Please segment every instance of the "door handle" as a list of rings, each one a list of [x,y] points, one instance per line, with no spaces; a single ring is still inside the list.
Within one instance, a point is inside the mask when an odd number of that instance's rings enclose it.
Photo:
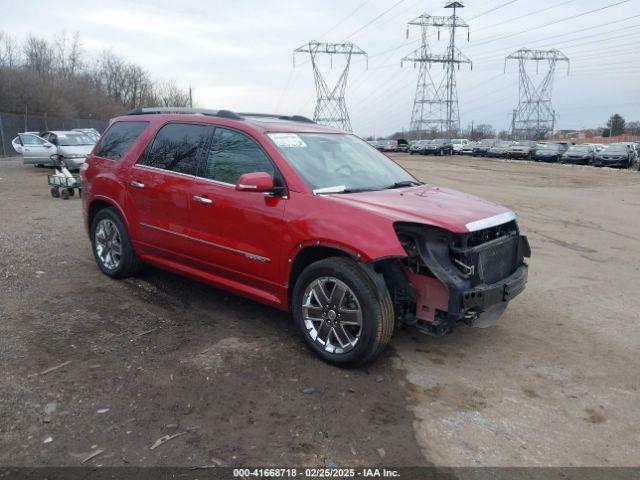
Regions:
[[[213,200],[209,198],[202,196],[194,196],[193,199],[193,201],[204,204],[212,204],[213,202]]]
[[[136,188],[143,188],[146,186],[142,183],[137,181],[132,181],[131,180],[130,185]]]

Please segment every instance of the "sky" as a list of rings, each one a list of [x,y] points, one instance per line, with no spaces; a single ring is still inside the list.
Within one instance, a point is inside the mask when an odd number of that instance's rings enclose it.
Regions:
[[[383,136],[409,128],[418,72],[408,63],[401,69],[401,59],[420,45],[420,30],[412,29],[407,40],[407,23],[424,13],[436,16],[450,14],[441,0],[299,0],[121,1],[62,0],[54,4],[43,0],[0,0],[0,28],[20,41],[30,33],[52,37],[60,32],[79,33],[87,60],[106,48],[148,70],[155,79],[173,81],[182,88],[193,87],[196,105],[207,108],[313,116],[316,95],[310,59],[299,53],[294,67],[292,51],[312,40],[327,42],[350,41],[368,53],[368,63],[361,57],[353,57],[345,96],[355,134]],[[572,61],[569,73],[565,65],[558,66],[554,81],[553,101],[558,118],[557,129],[576,129],[603,126],[614,111],[631,120],[640,120],[640,0],[469,0],[458,15],[470,25],[470,40],[462,33],[456,44],[473,62],[473,69],[462,67],[457,74],[461,126],[488,122],[498,130],[509,129],[512,111],[518,103],[518,66],[516,62],[505,63],[505,56],[523,47],[561,50]],[[334,58],[332,67],[327,59],[319,64],[331,83],[344,65],[340,58]],[[428,42],[433,53],[445,52],[448,37],[444,31],[439,41],[434,31]],[[530,70],[534,80],[543,79],[543,64],[537,75],[533,63]],[[443,74],[434,67],[434,77]]]

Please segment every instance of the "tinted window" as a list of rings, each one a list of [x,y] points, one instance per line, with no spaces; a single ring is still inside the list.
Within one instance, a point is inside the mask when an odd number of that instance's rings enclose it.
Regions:
[[[171,171],[192,175],[196,174],[199,155],[206,142],[209,129],[207,125],[183,124],[174,123],[166,125],[160,129],[153,141],[151,148],[147,149],[147,153],[140,163],[144,165]]]
[[[113,124],[105,135],[96,149],[95,155],[114,160],[119,160],[126,154],[134,142],[145,129],[149,122],[118,122]]]
[[[247,136],[238,132],[222,128],[216,128],[202,176],[214,180],[231,184],[235,184],[240,176],[245,173],[266,172],[275,177],[275,168],[267,156],[255,141]]]

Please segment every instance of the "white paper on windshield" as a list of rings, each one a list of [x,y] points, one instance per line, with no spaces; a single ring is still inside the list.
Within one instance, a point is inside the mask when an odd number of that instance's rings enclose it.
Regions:
[[[305,148],[308,146],[306,144],[298,135],[289,133],[273,133],[268,135],[271,139],[278,147],[283,148]]]

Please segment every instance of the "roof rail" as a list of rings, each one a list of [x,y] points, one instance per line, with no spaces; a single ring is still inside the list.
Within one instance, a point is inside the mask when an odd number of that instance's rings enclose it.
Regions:
[[[228,110],[215,110],[194,108],[176,107],[152,107],[144,108],[138,107],[126,113],[127,116],[136,115],[161,114],[191,114],[220,117],[237,120],[244,120],[245,117],[272,118],[289,121],[309,123],[317,123],[312,120],[304,116],[298,115],[292,115],[290,116],[278,114],[252,113],[238,113]]]
[[[208,116],[213,116],[239,120],[243,119],[241,116],[229,110],[216,110],[178,107],[158,107],[142,108],[138,107],[126,113],[127,116],[132,115],[163,114],[196,114]]]
[[[275,118],[275,119],[291,121],[309,123],[317,123],[307,117],[299,115],[290,115],[292,116],[286,115],[278,114],[256,113],[238,113],[239,116],[246,117],[271,118]]]

